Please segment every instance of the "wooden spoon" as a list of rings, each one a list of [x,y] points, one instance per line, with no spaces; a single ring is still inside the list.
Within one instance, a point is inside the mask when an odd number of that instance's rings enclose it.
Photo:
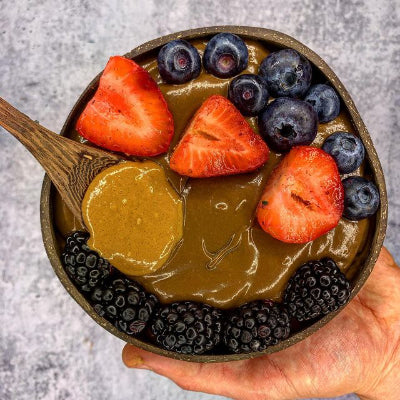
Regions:
[[[8,131],[25,146],[43,167],[56,187],[62,198],[78,220],[83,224],[81,205],[84,195],[91,181],[102,170],[123,160],[120,156],[70,140],[49,130],[35,122],[12,106],[0,97],[0,125]]]

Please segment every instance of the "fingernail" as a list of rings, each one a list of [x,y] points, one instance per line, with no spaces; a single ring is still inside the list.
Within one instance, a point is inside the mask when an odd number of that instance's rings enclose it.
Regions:
[[[144,360],[139,356],[133,356],[130,361],[130,365],[135,368],[140,366],[144,364]]]
[[[125,359],[124,361],[126,365],[130,368],[145,368],[143,358],[137,355],[133,354],[128,354],[130,355],[125,355]]]

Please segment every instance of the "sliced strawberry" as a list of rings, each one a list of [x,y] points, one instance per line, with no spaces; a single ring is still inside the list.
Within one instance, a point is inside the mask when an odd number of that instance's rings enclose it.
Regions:
[[[272,173],[267,183],[257,209],[257,219],[263,230],[275,238],[288,243],[305,243],[315,239],[337,226],[342,214],[344,205],[344,191],[336,164],[332,157],[322,150],[317,148],[306,146],[299,146],[293,148],[284,158]]]
[[[173,119],[166,102],[156,83],[147,72],[133,61],[120,56],[115,56],[110,58],[101,76],[98,88],[94,96],[89,102],[78,120],[76,128],[80,135],[99,146],[111,150],[139,156],[154,156],[167,151],[174,132]]]
[[[255,133],[241,114],[229,100],[219,95],[213,95],[202,104],[187,127],[183,137],[175,149],[170,160],[170,167],[179,174],[194,177],[206,177],[244,173],[257,169],[267,161],[269,156],[269,149],[260,136]]]

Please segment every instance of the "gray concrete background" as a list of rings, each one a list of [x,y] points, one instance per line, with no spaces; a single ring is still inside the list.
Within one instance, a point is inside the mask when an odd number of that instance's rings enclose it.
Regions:
[[[286,0],[274,1],[203,1],[34,0],[0,1],[0,95],[18,108],[50,129],[59,131],[69,111],[85,86],[104,66],[110,55],[121,54],[146,41],[174,31],[203,26],[230,24],[258,26],[276,29],[294,36],[320,54],[338,75],[350,92],[372,136],[386,175],[390,204],[389,225],[386,244],[399,262],[400,189],[399,98],[400,33],[399,0],[339,1]],[[55,276],[46,257],[41,238],[39,219],[39,198],[43,171],[26,150],[3,130],[0,134],[0,306],[0,399],[33,399],[119,399],[210,399],[218,397],[183,391],[170,382],[147,371],[128,370],[121,364],[120,355],[123,343],[96,325],[67,294]]]

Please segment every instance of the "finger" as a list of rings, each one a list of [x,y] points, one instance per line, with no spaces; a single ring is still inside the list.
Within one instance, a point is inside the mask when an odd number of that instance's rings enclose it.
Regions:
[[[365,292],[370,293],[374,293],[385,296],[387,294],[391,296],[388,286],[390,287],[394,284],[399,287],[398,279],[400,279],[400,269],[398,267],[389,251],[383,246],[379,255],[376,263],[360,294],[362,294]]]
[[[400,269],[388,250],[383,246],[375,266],[370,276],[358,296],[363,305],[371,309],[378,318],[383,319],[390,323],[398,320],[398,304],[400,301]]]
[[[237,361],[226,363],[197,363],[182,361],[161,356],[143,350],[128,344],[123,348],[122,359],[126,366],[132,368],[142,368],[151,370],[172,380],[183,389],[222,395],[238,399],[256,399],[255,388],[250,388],[243,376],[248,374],[248,361]]]
[[[379,255],[376,266],[377,267],[379,268],[383,266],[398,267],[393,257],[389,251],[383,246]]]

